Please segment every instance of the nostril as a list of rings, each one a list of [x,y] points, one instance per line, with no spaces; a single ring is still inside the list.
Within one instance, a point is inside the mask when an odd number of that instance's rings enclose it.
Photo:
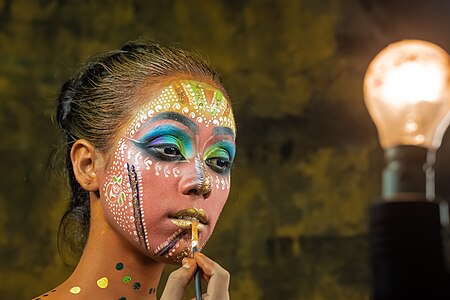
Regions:
[[[199,191],[198,190],[194,188],[194,189],[187,190],[189,191],[185,194],[190,195],[198,195],[199,193]]]
[[[202,192],[198,189],[197,188],[193,188],[193,189],[188,190],[187,195],[196,196],[202,195],[204,199],[205,199],[209,198],[211,194],[211,191],[206,191]]]

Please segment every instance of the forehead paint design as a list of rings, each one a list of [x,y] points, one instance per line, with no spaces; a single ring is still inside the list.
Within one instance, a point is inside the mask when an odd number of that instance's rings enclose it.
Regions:
[[[203,82],[189,80],[172,82],[169,86],[165,87],[157,98],[147,104],[133,120],[132,124],[126,133],[132,139],[143,124],[150,118],[157,114],[169,111],[178,113],[198,123],[204,123],[208,128],[210,125],[227,127],[231,128],[234,135],[236,131],[233,114],[229,102],[219,90]]]

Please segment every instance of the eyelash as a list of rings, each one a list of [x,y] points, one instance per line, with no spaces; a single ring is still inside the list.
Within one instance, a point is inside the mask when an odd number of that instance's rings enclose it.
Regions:
[[[147,147],[147,148],[152,155],[164,161],[182,161],[187,159],[181,154],[181,150],[176,145],[172,144],[160,144],[158,145],[154,145]]]
[[[231,168],[231,163],[230,161],[223,158],[217,157],[213,157],[205,160],[205,163],[215,172],[219,174],[225,174],[229,172]],[[225,165],[221,166],[217,163],[223,164]],[[213,161],[217,162],[214,164],[211,162]]]

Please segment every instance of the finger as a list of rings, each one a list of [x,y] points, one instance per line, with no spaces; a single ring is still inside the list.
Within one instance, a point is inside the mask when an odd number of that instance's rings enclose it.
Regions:
[[[169,276],[167,282],[160,300],[181,300],[183,297],[184,291],[187,285],[189,284],[193,277],[197,268],[197,265],[194,259],[184,258],[182,263],[182,267],[172,272]]]
[[[227,271],[218,264],[212,260],[201,253],[195,253],[194,258],[206,277],[209,278],[209,281],[207,289],[207,294],[203,299],[229,299],[228,289],[229,285],[230,275],[228,271]]]
[[[207,299],[209,299],[206,297],[209,297],[207,293],[203,293],[205,294],[202,294],[202,300]],[[196,300],[196,297],[194,297],[189,300]]]

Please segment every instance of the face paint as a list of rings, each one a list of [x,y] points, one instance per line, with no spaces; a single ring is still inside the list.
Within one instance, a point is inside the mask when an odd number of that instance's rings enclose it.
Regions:
[[[211,234],[229,194],[230,182],[230,170],[235,154],[235,128],[233,116],[229,102],[219,90],[203,82],[191,81],[176,81],[161,89],[157,97],[141,107],[126,129],[125,134],[117,143],[112,162],[108,165],[107,172],[101,179],[107,218],[125,234],[123,235],[148,255],[159,261],[168,262],[179,262],[190,253],[190,232],[182,223],[189,222],[195,211],[202,210],[205,215],[199,225],[199,248],[203,246]],[[176,218],[184,218],[183,222],[171,222]]]
[[[81,292],[81,288],[77,286],[73,287],[68,291],[72,294],[79,294]]]
[[[121,278],[122,283],[129,286],[131,292],[141,289],[143,287],[139,281],[136,281],[131,284],[132,280],[131,276],[127,275]],[[100,278],[96,281],[97,287],[101,289],[105,289],[112,285],[117,284],[117,278],[116,282],[112,281],[105,276]],[[81,288],[78,286],[73,286],[69,291],[70,293],[75,295],[81,293]],[[145,287],[148,288],[148,295],[153,295],[151,299],[155,299],[156,291],[156,287]],[[122,272],[125,267],[122,262],[118,262],[115,266],[115,271]],[[42,294],[42,297],[46,297],[50,294]],[[118,299],[127,299],[123,296]],[[39,297],[35,300],[40,300],[41,298]],[[50,292],[54,292],[57,290],[55,289]]]
[[[116,269],[116,270],[120,271],[123,270],[124,266],[123,263],[119,262],[120,263],[117,263],[115,267]]]
[[[109,282],[107,277],[103,277],[97,280],[97,286],[100,288],[104,289],[108,287]]]
[[[133,285],[133,289],[138,290],[136,289],[140,289],[141,285],[139,282],[135,282]]]
[[[131,283],[132,278],[129,276],[124,276],[122,279],[122,281],[124,284],[128,284]]]
[[[143,208],[140,202],[139,191],[139,187],[137,175],[134,165],[130,166],[127,162],[126,164],[130,186],[131,188],[132,199],[133,211],[133,216],[132,218],[134,221],[136,235],[141,244],[144,244],[148,251],[148,240],[147,242],[145,223],[143,220],[143,215],[142,208]]]

